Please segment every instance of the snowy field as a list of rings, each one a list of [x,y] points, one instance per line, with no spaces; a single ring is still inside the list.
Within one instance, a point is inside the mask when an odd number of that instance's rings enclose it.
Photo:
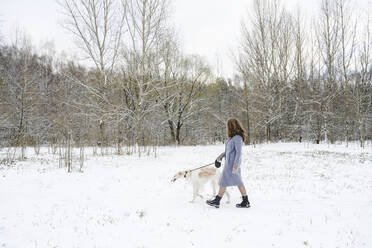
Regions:
[[[231,188],[232,200],[228,205],[223,198],[220,210],[205,205],[205,200],[213,196],[208,184],[203,191],[204,198],[192,203],[192,187],[182,180],[171,183],[171,179],[176,172],[212,162],[223,150],[223,146],[171,147],[159,148],[157,159],[153,156],[92,156],[88,150],[84,172],[66,173],[66,168],[58,168],[58,156],[49,154],[47,148],[42,149],[40,155],[36,156],[32,148],[28,149],[28,160],[16,163],[10,167],[0,165],[0,247],[13,248],[53,247],[64,248],[118,247],[122,248],[185,247],[251,247],[255,248],[276,247],[290,248],[309,247],[326,248],[363,247],[372,248],[372,145],[362,150],[354,143],[347,148],[343,145],[323,145],[291,143],[281,143],[244,147],[243,154],[242,173],[252,207],[248,209],[236,209],[235,204],[241,200],[237,188]]]

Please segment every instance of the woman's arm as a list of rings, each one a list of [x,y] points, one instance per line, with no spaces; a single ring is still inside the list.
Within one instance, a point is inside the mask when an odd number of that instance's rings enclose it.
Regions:
[[[241,153],[242,147],[242,139],[239,135],[238,137],[235,137],[233,142],[234,142],[235,151],[234,168],[237,165],[239,167],[241,163],[241,159],[242,155]]]
[[[221,153],[217,158],[217,160],[223,160],[221,159],[225,157],[225,152]]]

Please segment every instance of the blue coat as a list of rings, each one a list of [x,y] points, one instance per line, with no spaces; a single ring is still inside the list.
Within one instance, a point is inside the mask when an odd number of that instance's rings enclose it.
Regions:
[[[225,159],[225,163],[221,177],[219,181],[219,185],[223,187],[232,186],[244,186],[241,177],[241,167],[240,169],[242,153],[241,153],[243,142],[243,138],[239,135],[235,135],[227,140],[225,146],[225,152],[221,154]],[[233,167],[234,165],[238,165],[238,169],[236,173],[232,173]]]

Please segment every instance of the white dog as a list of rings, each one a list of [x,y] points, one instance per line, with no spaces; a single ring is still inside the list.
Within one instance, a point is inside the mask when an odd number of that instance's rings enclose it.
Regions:
[[[216,168],[212,167],[207,167],[199,170],[191,171],[183,171],[179,172],[175,175],[171,181],[174,182],[178,179],[181,178],[185,178],[185,180],[191,183],[193,187],[193,198],[191,202],[194,202],[197,196],[203,198],[203,196],[199,194],[200,189],[208,182],[211,182],[211,184],[213,191],[213,196],[217,195],[216,194],[216,188],[220,177],[220,173]],[[230,201],[230,196],[228,192],[226,190],[226,195],[228,199],[227,203],[231,202]]]

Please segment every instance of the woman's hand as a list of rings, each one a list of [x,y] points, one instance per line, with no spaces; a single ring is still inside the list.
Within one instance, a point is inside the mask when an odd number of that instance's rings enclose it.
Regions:
[[[216,160],[219,161],[221,161],[223,157],[223,154],[222,154],[218,156]]]
[[[234,164],[232,172],[234,174],[236,174],[238,170],[238,165],[236,164]]]

